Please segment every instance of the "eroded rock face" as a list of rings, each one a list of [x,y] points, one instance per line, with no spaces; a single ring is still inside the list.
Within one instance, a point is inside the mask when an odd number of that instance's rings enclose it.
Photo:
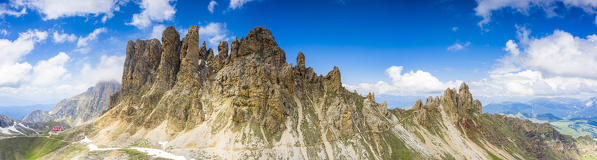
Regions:
[[[303,53],[304,52],[299,52],[297,56],[297,61],[296,59],[297,65],[297,66],[300,70],[300,68],[305,68],[305,57]]]
[[[163,33],[161,46],[139,40],[135,43],[129,41],[123,76],[123,85],[125,89],[113,98],[113,106],[120,105],[125,109],[119,109],[114,117],[122,117],[140,124],[149,128],[154,127],[164,120],[169,120],[171,125],[179,130],[183,130],[188,127],[188,123],[196,124],[202,122],[204,117],[208,116],[214,109],[204,107],[219,105],[210,100],[214,98],[221,100],[227,99],[232,111],[230,116],[236,124],[254,123],[276,132],[282,131],[286,128],[284,124],[288,116],[296,114],[296,103],[293,97],[297,96],[304,100],[305,96],[296,94],[305,94],[307,90],[315,92],[319,95],[324,95],[325,90],[341,93],[344,89],[341,84],[339,68],[335,67],[326,77],[317,76],[311,68],[305,68],[305,58],[303,54],[299,53],[299,66],[294,67],[286,62],[285,53],[277,44],[270,31],[262,27],[255,27],[246,37],[242,37],[240,41],[234,40],[228,54],[228,43],[224,41],[219,44],[218,49],[219,53],[214,56],[211,49],[206,49],[205,41],[199,48],[199,38],[197,26],[192,26],[186,36],[180,42],[178,33],[172,27],[168,27]],[[342,127],[350,126],[350,109],[345,109],[344,121],[349,125],[337,126]],[[144,115],[155,111],[162,112],[167,116],[160,114]],[[148,56],[158,57],[159,63],[151,60]],[[152,48],[161,48],[161,52],[157,52]],[[135,76],[136,71],[145,73]]]
[[[172,87],[176,81],[176,76],[180,68],[180,48],[181,46],[180,37],[178,33],[174,27],[170,26],[163,32],[162,37],[162,52],[160,62],[158,67],[157,76],[157,80],[155,84],[162,89],[168,89]],[[139,57],[142,58],[147,58],[145,57]]]
[[[173,27],[169,27],[164,31],[161,46],[144,41],[129,42],[123,76],[123,91],[112,97],[112,107],[97,123],[100,129],[96,137],[105,139],[120,138],[118,145],[129,145],[148,141],[153,144],[166,140],[173,148],[191,152],[190,157],[201,159],[241,159],[245,158],[282,159],[405,159],[401,155],[411,155],[407,159],[488,159],[487,151],[475,149],[494,146],[479,146],[465,134],[476,135],[485,126],[481,122],[481,102],[473,99],[467,85],[463,84],[459,90],[447,89],[441,97],[428,97],[425,103],[419,100],[411,110],[388,109],[387,103],[378,104],[373,93],[364,97],[343,87],[339,68],[335,67],[324,76],[317,75],[312,68],[305,65],[305,57],[302,52],[298,52],[296,67],[286,62],[286,54],[277,44],[270,31],[262,27],[253,28],[247,36],[231,42],[230,49],[225,41],[219,43],[217,56],[204,43],[199,47],[197,26],[192,26],[182,42]],[[498,155],[505,159],[512,158],[510,154]],[[135,77],[137,70],[146,72]],[[463,133],[462,129],[476,131]],[[161,47],[161,51],[150,50]],[[498,148],[500,152],[508,153]]]
[[[155,81],[155,77],[156,71],[160,62],[161,56],[161,46],[160,42],[156,38],[151,40],[137,40],[136,42],[130,41],[127,44],[126,52],[125,67],[123,71],[122,86],[127,88],[123,88],[123,92],[133,92],[135,93],[142,87],[146,84],[151,84]]]

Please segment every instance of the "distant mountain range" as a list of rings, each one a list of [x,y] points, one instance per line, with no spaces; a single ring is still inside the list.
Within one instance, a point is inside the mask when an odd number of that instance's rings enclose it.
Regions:
[[[589,135],[597,140],[597,96],[586,100],[582,100],[570,98],[542,98],[534,99],[528,102],[511,102],[495,103],[487,105],[483,108],[486,113],[502,114],[523,119],[528,119],[537,123],[549,123],[561,133],[575,137],[579,137],[585,135]]]
[[[21,119],[33,111],[38,110],[49,110],[56,104],[37,104],[33,105],[25,105],[5,106],[0,106],[0,114],[5,115],[14,119],[18,119],[19,120]]]
[[[61,101],[50,110],[49,111],[41,110],[36,110],[31,112],[22,119],[23,122],[32,123],[55,121],[63,122],[71,126],[77,126],[101,116],[108,108],[109,97],[121,89],[120,83],[113,81],[98,82],[94,87],[90,87],[87,91],[71,98],[65,99]]]
[[[0,137],[11,136],[23,135],[27,135],[37,133],[35,130],[25,125],[21,122],[10,117],[4,115],[0,115]]]
[[[4,115],[0,114],[0,137],[37,134],[40,133],[46,133],[52,126],[57,125],[65,127],[74,127],[95,119],[101,116],[108,108],[109,97],[121,89],[121,85],[115,81],[104,81],[98,83],[93,87],[91,87],[85,92],[73,97],[63,100],[53,107],[47,107],[47,105],[17,106],[19,107],[4,107],[4,111],[12,111],[7,113],[17,113],[21,114],[32,109],[39,109],[30,112],[20,120]]]
[[[584,118],[588,118],[597,117],[597,97],[594,97],[587,100],[582,100],[570,98],[540,98],[534,99],[528,102],[509,102],[495,103],[489,104],[483,107],[484,112],[489,113],[514,114],[519,113],[527,116],[527,117],[544,116],[551,114],[551,115],[561,119]]]

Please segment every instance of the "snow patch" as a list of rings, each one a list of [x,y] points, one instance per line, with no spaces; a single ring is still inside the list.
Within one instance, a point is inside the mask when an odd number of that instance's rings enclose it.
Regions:
[[[86,135],[85,138],[82,140],[78,142],[82,143],[91,143],[92,142]]]
[[[133,147],[129,149],[133,149],[138,151],[146,153],[148,155],[154,157],[160,158],[164,158],[176,160],[185,160],[187,159],[183,156],[178,156],[160,149],[145,148],[137,147]],[[88,147],[90,151],[106,151],[124,149],[122,148],[100,148],[96,145],[92,144],[88,144],[87,147]],[[86,135],[83,140],[79,141],[81,143],[88,143],[93,142]],[[159,142],[159,144],[163,147],[168,143],[166,142]]]
[[[18,124],[15,122],[12,123],[14,124],[8,127],[6,127],[0,128],[0,133],[7,134],[19,133],[20,134],[25,135],[25,134],[18,130],[17,129],[15,126]]]
[[[164,149],[165,149],[168,142],[169,141],[161,141],[157,143],[160,144],[163,150]]]
[[[100,148],[96,145],[92,144],[88,144],[87,147],[88,147],[90,151],[102,151],[117,150],[122,148]]]
[[[185,160],[187,159],[183,156],[178,156],[171,153],[166,152],[162,150],[156,149],[146,148],[134,147],[131,149],[134,149],[138,151],[146,153],[151,156],[162,158],[165,158],[177,160]]]

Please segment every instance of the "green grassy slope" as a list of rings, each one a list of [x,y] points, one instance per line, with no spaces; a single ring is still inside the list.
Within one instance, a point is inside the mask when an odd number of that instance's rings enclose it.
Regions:
[[[0,159],[6,160],[21,159],[35,159],[40,157],[64,146],[68,144],[68,143],[61,140],[43,137],[13,137],[15,138],[0,139]]]

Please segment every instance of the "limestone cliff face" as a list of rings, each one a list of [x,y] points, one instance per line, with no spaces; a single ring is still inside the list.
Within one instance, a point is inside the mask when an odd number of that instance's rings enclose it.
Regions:
[[[296,65],[286,63],[286,53],[280,48],[269,30],[262,27],[253,28],[247,36],[232,41],[229,49],[228,42],[219,42],[217,56],[204,43],[200,46],[197,26],[192,26],[186,36],[181,39],[174,27],[169,27],[163,32],[161,44],[156,40],[128,42],[121,91],[111,97],[110,110],[94,124],[96,129],[87,134],[100,145],[122,147],[137,144],[159,147],[158,142],[166,141],[172,152],[189,158],[204,159],[250,159],[254,158],[279,159],[490,159],[494,157],[505,159],[536,157],[549,159],[575,157],[573,143],[548,127],[481,113],[481,103],[473,98],[466,83],[457,90],[448,88],[441,97],[429,97],[424,104],[419,100],[410,110],[396,109],[389,110],[386,103],[379,104],[372,93],[365,97],[345,89],[342,85],[340,68],[335,67],[326,75],[317,75],[312,68],[305,65],[306,58],[301,51],[297,56]],[[513,126],[497,125],[501,123]]]
[[[54,121],[62,121],[71,126],[77,126],[101,116],[108,109],[109,97],[120,90],[121,86],[117,81],[105,81],[97,83],[94,87],[90,87],[87,91],[71,98],[67,99],[61,101],[49,111],[42,111],[40,110],[34,111],[23,118],[24,122],[32,123]]]

